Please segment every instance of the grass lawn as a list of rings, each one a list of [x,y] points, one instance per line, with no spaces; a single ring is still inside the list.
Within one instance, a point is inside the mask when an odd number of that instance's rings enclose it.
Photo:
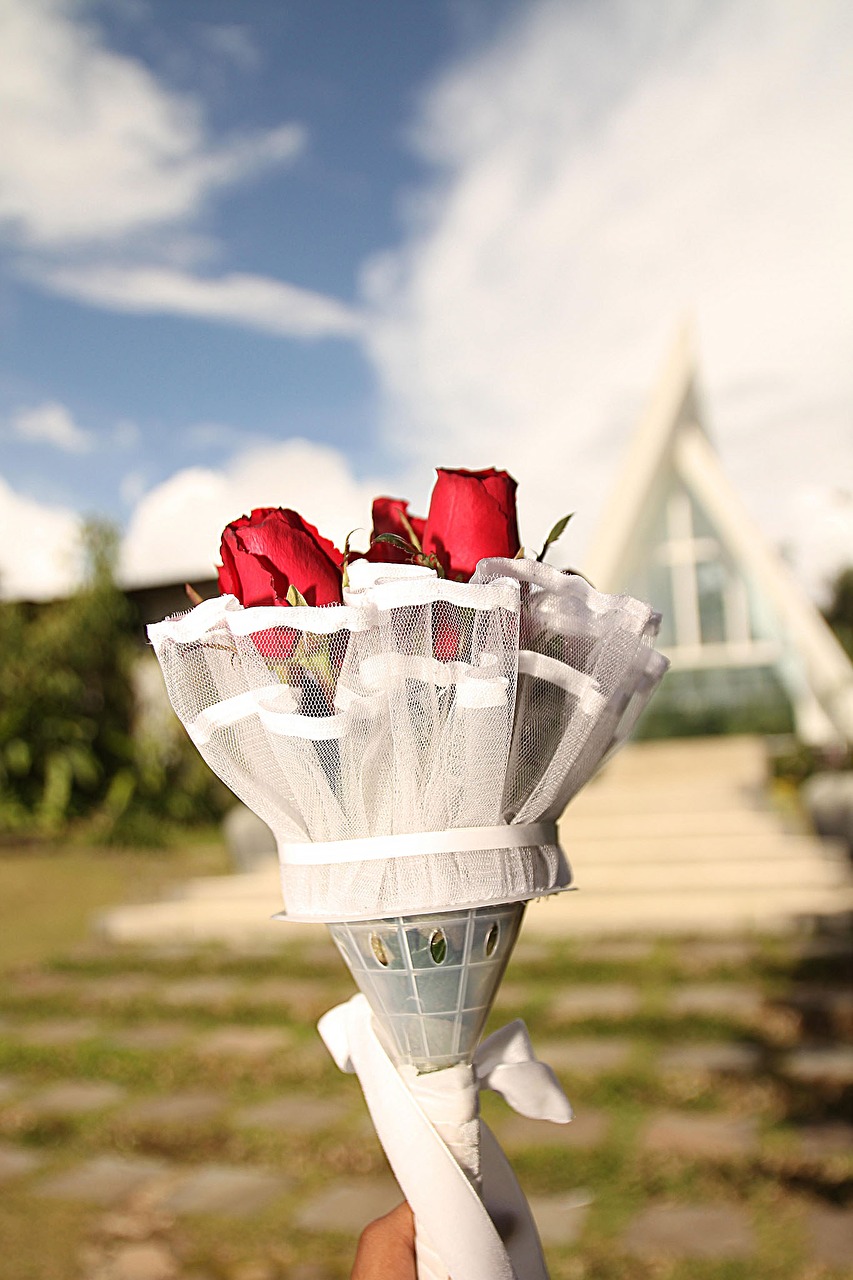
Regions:
[[[187,843],[169,850],[94,849],[83,847],[53,848],[31,844],[20,851],[0,847],[0,973],[19,964],[33,964],[64,953],[88,937],[92,918],[98,910],[116,903],[153,900],[171,885],[195,875],[214,874],[228,870],[227,854],[212,831],[207,839]]]

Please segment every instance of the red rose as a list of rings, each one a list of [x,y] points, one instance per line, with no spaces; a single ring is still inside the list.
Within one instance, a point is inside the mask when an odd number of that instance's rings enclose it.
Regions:
[[[234,595],[246,607],[262,605],[284,605],[289,587],[294,586],[310,605],[336,604],[342,602],[342,553],[296,512],[288,509],[262,508],[229,524],[223,533],[220,552],[223,563],[218,568],[220,592]]]
[[[434,554],[450,578],[467,581],[473,574],[480,559],[487,557],[514,557],[520,549],[515,500],[516,482],[508,473],[491,468],[483,471],[439,469],[422,538],[424,555]]]
[[[411,543],[413,531],[419,542],[423,537],[425,519],[409,514],[408,501],[383,496],[374,499],[372,510],[372,524],[371,544],[366,557],[369,561],[376,563],[407,563],[411,558],[400,548],[388,543],[372,541],[380,534],[394,534]]]

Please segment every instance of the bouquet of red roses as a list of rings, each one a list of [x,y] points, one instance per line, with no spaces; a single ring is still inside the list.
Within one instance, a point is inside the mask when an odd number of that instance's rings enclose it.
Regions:
[[[544,564],[544,552],[567,521],[560,521],[535,561],[520,550],[513,481],[505,472],[440,470],[426,519],[413,516],[402,499],[376,499],[370,547],[364,555],[338,549],[294,511],[262,509],[232,523],[223,534],[219,597],[149,629],[173,705],[205,759],[230,787],[273,828],[278,842],[285,907],[282,919],[326,921],[364,995],[326,1016],[320,1028],[341,1066],[357,1071],[386,1151],[419,1221],[419,1274],[471,1280],[547,1276],[527,1206],[497,1147],[477,1119],[478,1088],[496,1087],[525,1113],[565,1120],[572,1114],[553,1077],[517,1028],[476,1046],[519,928],[525,902],[569,887],[572,877],[555,829],[564,806],[627,734],[667,667],[652,646],[660,620],[650,607],[628,597],[598,594],[582,577]],[[504,1246],[494,1224],[497,1219],[516,1223],[512,1241]]]

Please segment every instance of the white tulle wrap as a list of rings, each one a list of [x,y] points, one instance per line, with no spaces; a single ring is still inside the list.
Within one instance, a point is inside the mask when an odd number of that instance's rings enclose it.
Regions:
[[[665,670],[667,661],[652,648],[659,620],[649,607],[629,597],[599,594],[581,578],[529,560],[483,559],[470,583],[446,582],[427,569],[355,562],[343,606],[245,608],[226,595],[148,628],[172,704],[204,759],[234,792],[271,826],[279,847],[284,898],[288,918],[329,921],[409,914],[530,899],[568,887],[572,876],[553,827],[564,806],[627,734]]]

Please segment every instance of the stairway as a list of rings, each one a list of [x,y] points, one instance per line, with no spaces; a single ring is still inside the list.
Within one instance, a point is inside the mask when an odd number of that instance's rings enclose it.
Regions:
[[[791,827],[772,807],[767,795],[765,747],[761,738],[720,737],[635,744],[616,757],[567,809],[560,824],[561,841],[571,862],[578,891],[533,905],[528,912],[528,929],[553,933],[637,933],[775,931],[791,927],[807,917],[853,909],[853,876],[843,847]]]
[[[619,754],[568,808],[560,824],[561,840],[570,860],[578,889],[530,905],[525,932],[553,934],[775,932],[793,927],[808,917],[853,910],[853,876],[843,847],[789,827],[767,799],[765,746],[760,738],[720,737],[632,745]],[[283,941],[287,930],[323,927],[272,923],[270,917],[282,907],[276,866],[267,871],[193,880],[171,901],[113,909],[100,920],[101,931],[113,940],[139,943],[182,940]]]

